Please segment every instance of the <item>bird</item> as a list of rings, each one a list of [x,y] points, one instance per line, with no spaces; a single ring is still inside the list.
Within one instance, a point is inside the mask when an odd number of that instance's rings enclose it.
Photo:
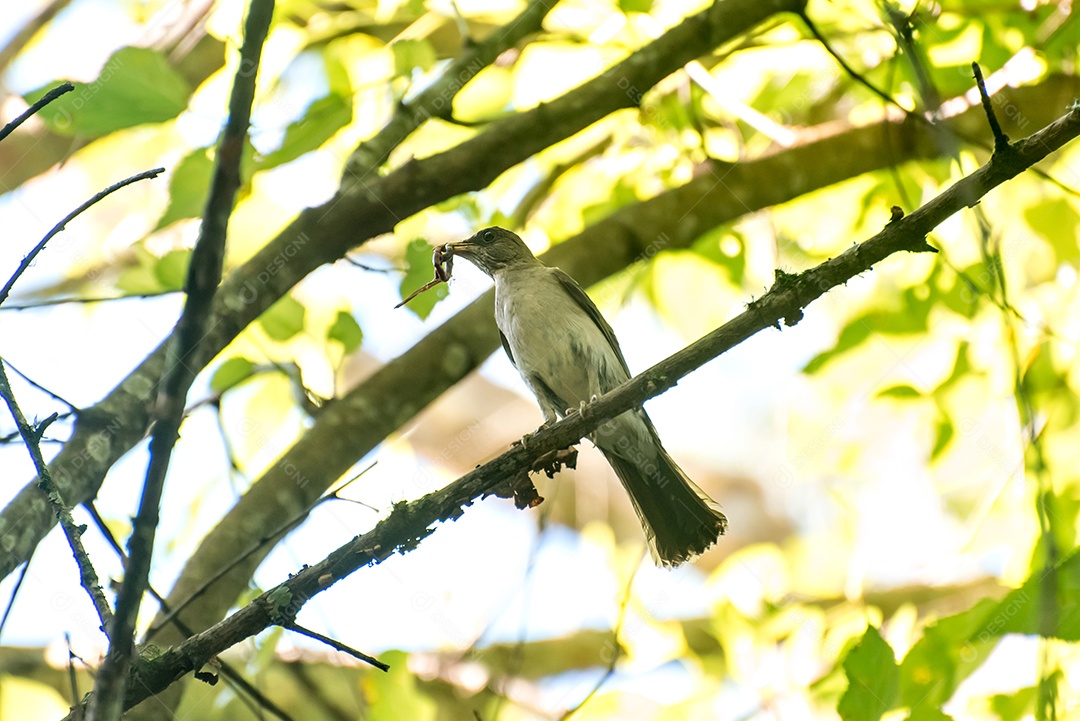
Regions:
[[[541,263],[518,235],[501,227],[488,227],[462,241],[445,244],[451,255],[465,258],[495,281],[495,318],[504,350],[541,407],[546,427],[630,379],[631,374],[613,330],[585,291],[565,271]],[[718,504],[693,483],[665,450],[653,424],[644,409],[634,409],[604,423],[590,437],[613,469],[628,494],[645,533],[653,560],[660,566],[676,567],[706,551],[726,532],[727,521]]]

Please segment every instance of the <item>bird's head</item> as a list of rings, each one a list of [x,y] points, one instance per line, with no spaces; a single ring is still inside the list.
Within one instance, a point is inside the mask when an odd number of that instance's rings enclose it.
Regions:
[[[466,240],[447,244],[454,254],[469,260],[490,276],[497,271],[518,265],[534,264],[538,262],[522,239],[513,232],[497,227],[489,227],[478,232]]]

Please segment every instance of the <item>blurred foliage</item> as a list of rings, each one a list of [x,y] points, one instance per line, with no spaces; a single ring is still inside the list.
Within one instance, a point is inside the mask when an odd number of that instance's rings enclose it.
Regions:
[[[743,377],[684,402],[690,459],[729,513],[734,536],[700,563],[702,575],[679,590],[697,611],[643,602],[656,588],[619,576],[640,540],[585,533],[580,542],[611,577],[607,622],[548,638],[480,644],[460,633],[453,647],[380,653],[393,667],[388,675],[325,656],[286,661],[280,632],[227,658],[293,718],[528,720],[556,718],[593,719],[1080,719],[1080,587],[1080,422],[1076,344],[1080,318],[1080,152],[1075,145],[930,234],[938,256],[895,256],[806,311],[806,319],[741,366]],[[321,269],[262,315],[207,370],[227,452],[214,482],[264,467],[308,428],[314,399],[334,396],[356,379],[350,357],[385,357],[424,331],[455,289],[442,285],[392,312],[392,304],[432,278],[431,246],[496,222],[519,228],[538,251],[708,172],[727,182],[707,161],[734,162],[778,153],[836,129],[880,121],[885,104],[840,68],[798,19],[784,16],[699,60],[708,84],[677,72],[624,109],[503,173],[488,187],[399,219],[394,235],[363,247],[363,263]],[[503,1],[281,0],[263,69],[229,249],[234,268],[302,209],[323,202],[342,184],[366,182],[343,171],[350,153],[465,50],[515,16],[521,6]],[[167,48],[118,47],[92,76],[38,117],[43,129],[64,138],[61,174],[78,172],[90,192],[116,179],[116,167],[167,165],[170,179],[115,216],[102,213],[59,279],[28,294],[33,300],[166,293],[181,289],[214,165],[214,147],[236,58],[200,76],[183,63],[184,41]],[[658,247],[596,294],[606,315],[631,319],[619,334],[660,325],[669,339],[633,344],[666,349],[713,329],[768,287],[777,268],[802,271],[880,230],[894,204],[911,211],[987,159],[985,145],[942,135],[939,159],[882,167],[700,233],[687,248]],[[807,13],[841,57],[910,112],[928,111],[972,89],[972,59],[999,85],[1032,86],[1076,73],[1080,22],[1074,4],[1049,0],[811,1]],[[695,0],[562,0],[538,34],[502,55],[447,99],[447,117],[429,119],[392,151],[384,171],[465,142],[496,119],[556,99],[705,5]],[[67,672],[4,649],[0,654],[0,718],[54,718],[71,697]],[[257,718],[256,703],[223,682],[188,694],[178,712],[208,719]],[[544,520],[583,528],[588,520],[629,515],[581,492],[559,490],[567,501]],[[242,3],[219,3],[206,17],[205,32],[235,47]],[[176,515],[212,514],[169,542],[189,552],[223,509],[196,498]],[[1014,138],[1037,131],[1024,107],[997,105]],[[56,51],[64,13],[21,52]],[[57,84],[36,78],[21,95],[28,104]],[[133,17],[168,3],[111,3]],[[358,286],[374,287],[379,306],[357,308]],[[447,461],[445,438],[436,449],[412,448],[435,462]],[[800,182],[795,173],[757,181],[777,185]],[[691,208],[664,223],[694,222]],[[3,69],[17,87],[19,65]],[[843,156],[816,160],[846,168]]]

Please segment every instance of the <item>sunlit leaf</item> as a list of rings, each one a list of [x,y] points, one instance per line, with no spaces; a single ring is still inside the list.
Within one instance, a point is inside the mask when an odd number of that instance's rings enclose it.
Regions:
[[[949,417],[944,414],[940,414],[935,425],[935,434],[934,441],[931,453],[931,459],[937,459],[948,446],[955,434],[955,426]]]
[[[904,384],[900,384],[888,388],[878,392],[877,397],[885,398],[904,399],[917,399],[922,398],[923,394],[912,386]]]
[[[310,104],[301,118],[293,122],[287,127],[283,141],[279,148],[263,156],[256,159],[256,169],[264,170],[284,164],[320,147],[338,131],[352,121],[352,108],[350,99],[336,94],[332,94],[314,101]]]
[[[253,372],[254,364],[246,358],[237,356],[228,359],[217,368],[211,379],[211,388],[214,393],[221,394],[250,377]]]
[[[362,341],[363,335],[361,328],[353,316],[347,312],[339,311],[327,335],[328,339],[339,342],[346,353],[351,353],[359,347]]]
[[[635,12],[648,13],[652,8],[652,0],[619,0],[619,7],[622,12],[627,13]]]
[[[405,653],[395,652],[384,653],[380,659],[391,667],[387,673],[371,673],[364,676],[361,683],[361,688],[369,704],[366,714],[369,721],[399,721],[404,718],[413,721],[433,721],[436,717],[438,708],[434,701],[425,695],[420,689],[415,675],[409,671]]]
[[[925,707],[933,709],[940,708],[952,695],[959,683],[980,664],[990,650],[996,645],[997,639],[989,638],[971,640],[984,614],[994,607],[994,602],[988,599],[980,602],[967,612],[940,620],[925,630],[924,635],[909,651],[900,666],[900,702],[912,708]]]
[[[187,249],[179,249],[171,251],[160,258],[154,265],[154,275],[164,290],[178,290],[184,287],[191,256],[191,251]]]
[[[506,68],[493,66],[485,68],[464,86],[453,100],[454,117],[464,122],[477,122],[493,119],[507,110],[513,92],[513,79],[511,71]]]
[[[391,46],[394,54],[395,68],[395,74],[407,76],[415,69],[427,71],[434,65],[437,59],[435,51],[430,42],[425,39],[408,39],[395,41]]]
[[[839,703],[837,710],[844,721],[877,721],[887,711],[894,707],[898,698],[898,670],[893,651],[874,626],[870,626],[859,643],[847,653],[842,665],[850,683]]]
[[[1080,258],[1080,214],[1072,203],[1064,198],[1053,198],[1027,207],[1024,211],[1024,218],[1033,231],[1044,241],[1051,245],[1059,263],[1076,263]]]
[[[163,122],[174,118],[186,109],[191,92],[189,85],[177,71],[172,68],[162,52],[148,48],[126,47],[118,50],[107,60],[96,80],[89,83],[74,83],[75,89],[52,103],[38,116],[55,132],[66,135],[95,137],[142,124]],[[34,102],[59,83],[52,83],[26,96],[27,102]]]
[[[200,217],[204,210],[213,174],[214,162],[209,155],[209,148],[201,148],[193,151],[187,155],[177,164],[172,173],[169,184],[169,203],[164,213],[157,223],[155,230],[163,228],[180,219]]]
[[[1038,693],[1038,687],[1033,686],[1020,689],[1011,694],[996,694],[989,699],[991,708],[1001,721],[1020,721],[1024,718],[1031,716]]]
[[[259,324],[271,339],[280,342],[287,341],[302,331],[304,326],[306,310],[302,304],[290,295],[286,295],[269,308],[259,319]]]

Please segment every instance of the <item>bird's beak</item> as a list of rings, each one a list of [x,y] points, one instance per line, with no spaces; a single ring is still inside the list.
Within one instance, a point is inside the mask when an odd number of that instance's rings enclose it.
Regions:
[[[453,254],[463,254],[467,255],[470,251],[476,250],[477,246],[468,240],[451,243],[446,243],[445,248]]]

